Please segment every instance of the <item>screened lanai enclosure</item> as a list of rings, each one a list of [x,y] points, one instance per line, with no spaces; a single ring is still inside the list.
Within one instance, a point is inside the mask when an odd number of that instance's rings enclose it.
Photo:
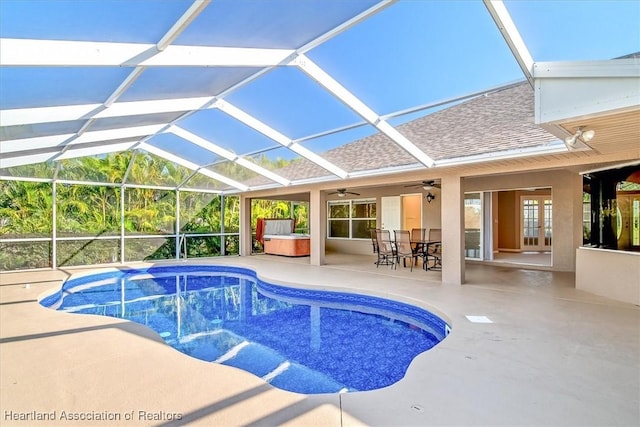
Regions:
[[[163,159],[147,154],[123,152],[96,157],[89,157],[50,162],[27,168],[20,167],[15,170],[34,174],[33,179],[3,180],[0,196],[0,210],[2,238],[0,242],[0,270],[9,270],[151,260],[237,255],[239,250],[239,196],[208,192],[205,182],[192,172]],[[258,217],[276,217],[295,218],[300,231],[306,232],[307,204],[300,203],[254,200],[252,208],[254,225]],[[56,179],[41,179],[56,175]]]
[[[239,254],[241,241],[240,196],[246,192],[274,190],[274,197],[251,200],[251,228],[259,217],[295,218],[299,232],[308,232],[309,202],[277,199],[277,190],[297,186],[302,194],[309,186],[330,184],[331,189],[347,187],[346,180],[447,167],[490,158],[565,153],[568,148],[557,136],[547,135],[542,144],[522,138],[507,141],[504,146],[477,143],[485,131],[479,127],[467,135],[445,135],[442,140],[411,138],[399,128],[406,123],[531,79],[532,56],[537,61],[609,60],[637,50],[637,5],[632,2],[588,2],[576,8],[574,2],[503,1],[291,0],[100,0],[74,1],[0,0],[0,270],[69,266]],[[576,38],[574,23],[578,12],[581,22],[600,22]],[[602,43],[613,34],[625,43]],[[372,138],[365,151],[357,141]],[[621,26],[620,18],[636,24]]]
[[[188,178],[183,171],[170,162],[144,155],[134,156],[130,153],[119,153],[96,158],[82,158],[59,162],[55,173],[60,178],[50,182],[28,181],[3,181],[0,199],[3,238],[0,244],[0,267],[5,270],[46,267],[60,267],[77,265],[234,254],[238,254],[238,226],[239,222],[238,197],[187,189],[175,190],[176,185]],[[37,172],[46,173],[46,166]],[[132,183],[127,185],[127,177]]]

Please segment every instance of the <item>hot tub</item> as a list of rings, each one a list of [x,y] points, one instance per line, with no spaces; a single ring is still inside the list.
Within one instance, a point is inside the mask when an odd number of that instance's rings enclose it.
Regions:
[[[264,254],[270,254],[288,256],[310,256],[310,236],[306,234],[264,234]]]

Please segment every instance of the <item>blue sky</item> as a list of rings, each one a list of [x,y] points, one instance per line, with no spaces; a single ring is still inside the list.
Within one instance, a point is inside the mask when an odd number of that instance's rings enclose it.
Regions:
[[[308,56],[380,115],[465,94],[523,78],[520,70],[481,1],[402,0],[308,52]],[[0,0],[0,37],[150,43],[156,43],[192,2],[184,0]],[[640,1],[518,1],[505,2],[535,61],[596,60],[613,58],[640,50]],[[249,47],[298,47],[323,28],[330,28],[348,16],[373,4],[372,0],[345,1],[237,0],[214,0],[177,40],[175,44],[234,45]],[[362,121],[359,117],[296,68],[279,68],[227,96],[227,100],[294,139]],[[2,109],[103,102],[130,72],[127,68],[4,68],[0,69],[0,105]],[[214,95],[224,86],[251,73],[250,69],[167,68],[146,70],[120,101]],[[278,145],[262,135],[237,123],[218,111],[204,111],[186,118],[180,125],[239,154]],[[373,132],[371,127],[303,143],[310,149],[321,151]],[[34,132],[46,133],[50,127],[34,127]],[[157,142],[169,148],[172,144],[164,137]],[[195,149],[190,157],[199,158]]]

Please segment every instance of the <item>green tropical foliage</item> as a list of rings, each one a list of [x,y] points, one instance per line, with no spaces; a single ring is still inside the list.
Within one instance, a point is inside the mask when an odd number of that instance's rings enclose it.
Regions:
[[[0,181],[0,237],[14,237],[37,238],[50,237],[52,232],[52,189],[50,184],[46,183],[10,181]],[[20,268],[41,268],[50,266],[51,242],[25,242],[7,243],[0,241],[0,270],[7,269],[12,266],[20,266]]]
[[[12,181],[0,181],[0,235],[7,235],[16,234],[20,237],[49,237],[52,231],[52,210],[53,202],[51,185],[47,183]]]
[[[54,226],[53,201],[55,193],[56,205],[55,215],[57,266],[65,266],[117,262],[121,257],[121,228],[125,232],[124,261],[176,258],[176,250],[189,257],[210,256],[239,253],[240,204],[239,197],[185,190],[131,187],[126,184],[176,187],[188,182],[187,188],[226,189],[227,185],[147,153],[140,152],[135,155],[128,153],[115,153],[102,156],[62,160],[56,164],[52,162],[2,170],[2,175],[29,176],[44,178],[57,178],[56,183],[9,180],[0,180],[0,271],[52,266],[52,240],[17,242],[8,239],[52,238]],[[260,200],[253,203],[252,222],[254,229],[258,217],[271,218],[296,218],[298,230],[307,231],[308,204],[293,204],[289,202]],[[231,162],[227,162],[216,167],[217,172],[240,181],[253,178],[255,174]],[[280,160],[271,161],[265,157],[261,159],[270,169],[288,163]],[[178,234],[187,236],[184,240],[175,241],[177,220],[179,224]],[[101,182],[109,185],[91,185],[86,182]],[[179,202],[179,219],[176,207]]]

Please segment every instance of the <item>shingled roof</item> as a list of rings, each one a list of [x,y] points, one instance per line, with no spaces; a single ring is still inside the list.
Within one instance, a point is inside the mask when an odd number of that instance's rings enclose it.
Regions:
[[[427,154],[435,160],[456,159],[482,154],[542,146],[558,139],[534,123],[534,93],[527,81],[521,84],[493,91],[448,108],[411,121],[397,127],[399,131]],[[390,140],[385,135],[378,133],[320,154],[326,159],[349,172],[354,172],[417,165],[416,159]],[[327,175],[327,172],[309,161],[301,160],[274,172],[293,180],[303,180]]]

